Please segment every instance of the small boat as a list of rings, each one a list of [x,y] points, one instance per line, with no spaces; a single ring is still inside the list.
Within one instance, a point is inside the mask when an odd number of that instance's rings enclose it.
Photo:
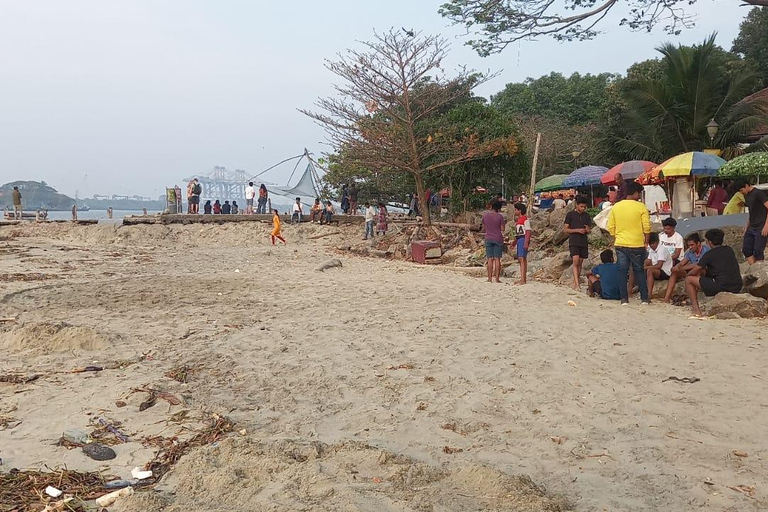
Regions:
[[[35,212],[22,212],[22,220],[46,220],[48,214],[47,210],[42,209]],[[15,213],[14,211],[5,208],[4,212],[4,220],[16,220]]]
[[[77,211],[81,211],[85,212],[90,211],[90,207],[87,205],[84,204],[82,205],[77,206]]]

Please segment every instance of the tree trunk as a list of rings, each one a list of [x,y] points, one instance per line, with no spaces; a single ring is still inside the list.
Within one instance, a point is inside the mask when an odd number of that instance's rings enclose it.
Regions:
[[[425,190],[422,177],[420,173],[413,173],[414,177],[416,186],[416,192],[418,197],[418,201],[421,212],[420,211],[424,224],[428,227],[431,223],[431,218],[429,208],[429,204],[428,200],[425,195]]]

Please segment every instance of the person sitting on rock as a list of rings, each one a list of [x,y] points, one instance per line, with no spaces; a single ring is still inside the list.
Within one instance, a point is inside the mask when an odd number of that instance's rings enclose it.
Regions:
[[[621,287],[626,285],[622,282],[621,273],[618,264],[614,263],[614,255],[612,250],[608,249],[600,253],[601,264],[597,265],[585,274],[588,281],[588,296],[593,297],[596,295],[603,299],[610,300],[621,300]]]
[[[724,239],[724,232],[719,229],[711,229],[706,232],[705,237],[710,248],[698,261],[689,272],[686,278],[686,291],[691,302],[694,316],[699,317],[703,315],[698,302],[698,293],[700,289],[708,298],[722,292],[740,293],[743,284],[739,266],[736,256],[730,246],[722,246]]]
[[[654,232],[649,234],[649,243],[648,256],[644,263],[644,267],[646,274],[649,299],[653,292],[653,287],[656,280],[660,281],[669,279],[671,274],[673,264],[671,256],[667,248],[660,245],[659,234]]]
[[[679,279],[684,280],[690,270],[698,263],[700,259],[709,249],[708,245],[703,244],[698,233],[695,232],[688,235],[685,239],[687,249],[681,261],[673,266],[672,270],[663,302],[670,304],[675,285]]]

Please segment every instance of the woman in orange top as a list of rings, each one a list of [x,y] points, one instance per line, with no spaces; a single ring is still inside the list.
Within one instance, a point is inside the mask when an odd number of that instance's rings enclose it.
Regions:
[[[275,245],[275,240],[277,239],[281,240],[285,244],[287,244],[286,240],[282,237],[281,232],[281,223],[278,210],[274,208],[273,215],[273,229],[271,233],[271,237],[272,245]]]

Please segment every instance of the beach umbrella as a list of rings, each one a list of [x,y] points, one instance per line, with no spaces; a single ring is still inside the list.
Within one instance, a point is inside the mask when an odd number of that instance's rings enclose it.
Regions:
[[[701,152],[688,152],[671,158],[658,166],[657,168],[663,178],[690,176],[698,177],[707,176],[716,176],[720,167],[726,163],[724,159],[712,154]]]
[[[730,160],[719,169],[718,174],[720,176],[729,178],[743,176],[753,176],[768,175],[768,152],[755,152],[753,153],[748,153]]]
[[[567,187],[563,187],[563,182],[569,175],[553,175],[548,177],[544,178],[536,183],[534,189],[535,192],[543,192],[559,190],[566,188]]]
[[[608,167],[598,166],[585,166],[573,171],[563,182],[563,186],[567,188],[583,187],[588,186],[600,185],[601,183],[600,178],[608,171]]]
[[[601,183],[604,185],[616,185],[616,174],[622,174],[623,178],[627,180],[637,178],[643,173],[651,169],[657,165],[655,162],[634,160],[632,161],[622,162],[612,168],[601,177]]]
[[[638,176],[635,180],[636,183],[643,185],[657,185],[663,183],[663,179],[660,175],[660,170],[657,166],[647,170]]]

